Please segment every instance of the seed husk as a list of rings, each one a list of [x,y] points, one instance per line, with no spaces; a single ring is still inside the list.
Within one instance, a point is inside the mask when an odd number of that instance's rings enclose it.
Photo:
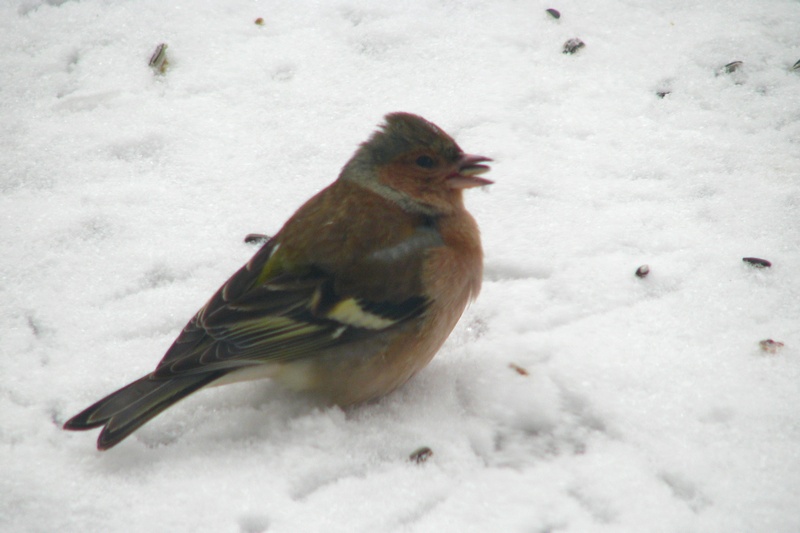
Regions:
[[[263,244],[267,242],[270,238],[268,235],[255,233],[252,233],[245,236],[244,242],[248,244]]]
[[[529,374],[528,370],[514,363],[509,363],[509,367],[515,371],[519,374],[523,376],[528,376]]]
[[[562,53],[567,54],[574,54],[580,49],[586,46],[584,42],[578,38],[573,38],[568,40],[564,44]]]
[[[547,13],[555,19],[560,19],[561,15],[559,11],[555,9],[551,8],[550,8],[546,10]]]
[[[149,66],[158,74],[164,74],[168,65],[166,53],[168,46],[166,43],[160,43],[156,48],[149,61]]]
[[[767,268],[772,266],[771,262],[765,259],[753,257],[745,257],[741,260],[757,268]]]
[[[772,340],[774,339],[764,339],[759,342],[760,348],[765,352],[772,354],[776,353],[784,346],[783,342]]]
[[[723,71],[726,73],[731,73],[735,72],[743,65],[742,61],[737,60],[727,64],[723,67]]]
[[[419,464],[426,462],[433,454],[433,451],[428,446],[424,446],[419,448],[410,454],[409,459],[410,460]]]

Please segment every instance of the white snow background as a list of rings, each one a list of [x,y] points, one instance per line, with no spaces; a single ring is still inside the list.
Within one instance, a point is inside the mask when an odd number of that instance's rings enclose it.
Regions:
[[[800,532],[800,72],[790,69],[800,57],[800,2],[788,0],[408,1],[50,1],[24,0],[0,5],[0,531],[394,532]],[[256,249],[241,240],[249,232],[273,233],[303,201],[329,183],[388,111],[418,112],[453,135],[465,151],[494,157],[491,189],[468,192],[467,204],[483,229],[485,286],[433,363],[400,390],[376,403],[349,410],[322,408],[263,381],[203,391],[173,407],[110,452],[95,451],[96,432],[61,431],[62,422],[106,394],[152,370],[187,320]],[[162,76],[147,66],[150,54],[164,41],[170,63]],[[587,43],[576,55],[562,54],[562,43],[575,36]],[[426,463],[411,462],[408,455],[422,445],[434,451]],[[742,262],[744,256],[764,257],[774,266],[759,270]],[[774,354],[759,349],[759,341],[770,338],[786,344]],[[652,270],[643,280],[633,274],[644,263]],[[735,59],[744,62],[734,73],[722,69]],[[558,21],[546,14],[546,7],[562,11]]]

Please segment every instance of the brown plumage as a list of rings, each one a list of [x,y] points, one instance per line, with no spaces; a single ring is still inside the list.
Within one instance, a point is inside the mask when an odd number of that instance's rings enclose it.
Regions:
[[[488,170],[486,157],[464,154],[452,138],[432,123],[406,112],[387,115],[384,124],[356,151],[335,182],[306,202],[245,266],[235,273],[192,318],[154,371],[101,400],[66,422],[65,429],[82,430],[103,426],[97,448],[109,449],[169,406],[205,386],[269,377],[295,389],[307,391],[329,402],[344,406],[377,398],[399,387],[430,361],[451,332],[469,301],[479,294],[482,274],[482,252],[477,225],[463,205],[463,190],[492,183],[478,176]]]

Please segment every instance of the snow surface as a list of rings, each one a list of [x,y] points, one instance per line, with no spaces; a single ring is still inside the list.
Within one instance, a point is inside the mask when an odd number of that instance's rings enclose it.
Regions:
[[[0,241],[0,531],[447,532],[796,532],[800,530],[800,74],[790,68],[800,57],[800,3],[789,0],[408,1],[69,1],[24,0],[0,5]],[[396,394],[354,410],[322,409],[262,381],[203,391],[171,409],[110,452],[95,452],[96,432],[62,432],[62,422],[102,396],[152,370],[188,318],[255,250],[241,241],[248,232],[273,233],[300,203],[334,179],[343,163],[389,111],[420,113],[452,134],[466,151],[495,157],[489,193],[469,192],[468,204],[482,228],[486,255],[485,287],[433,363]],[[155,76],[147,61],[158,43],[169,43],[167,72]],[[407,457],[422,445],[434,450],[429,461],[417,465]],[[561,54],[562,44],[575,36],[587,44],[574,55]],[[767,270],[747,266],[742,256],[764,257],[774,264]],[[758,348],[767,337],[786,344],[773,355]],[[741,59],[741,69],[726,74],[721,67]],[[644,263],[652,270],[643,280],[633,274]],[[547,7],[561,10],[559,21],[544,13]]]

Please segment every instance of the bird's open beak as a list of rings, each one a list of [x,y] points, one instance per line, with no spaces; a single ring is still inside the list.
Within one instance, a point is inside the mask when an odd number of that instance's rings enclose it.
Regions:
[[[489,162],[493,159],[484,156],[476,155],[464,154],[461,158],[457,172],[447,178],[447,183],[450,188],[459,189],[464,189],[485,186],[493,183],[493,181],[478,176],[489,171],[490,167],[481,163]]]

